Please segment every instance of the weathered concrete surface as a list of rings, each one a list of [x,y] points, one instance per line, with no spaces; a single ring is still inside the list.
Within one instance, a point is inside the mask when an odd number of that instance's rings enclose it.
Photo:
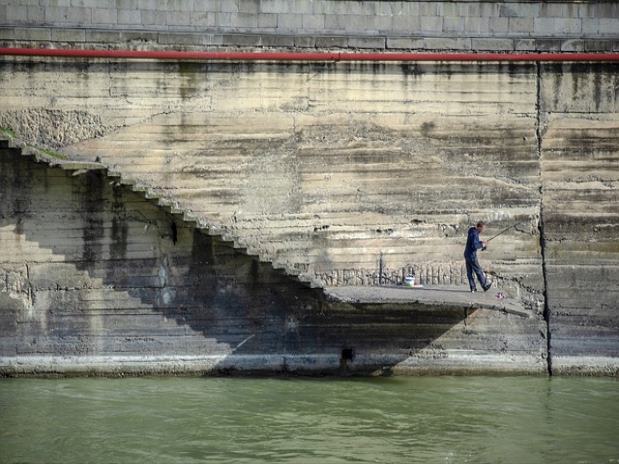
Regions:
[[[0,39],[12,44],[36,46],[46,43],[80,46],[151,48],[257,47],[440,50],[478,50],[482,51],[537,50],[549,51],[613,50],[619,38],[619,8],[614,1],[599,1],[555,0],[548,2],[520,0],[498,1],[442,1],[273,0],[177,1],[100,0],[87,2],[72,0],[41,0],[34,2],[3,0],[0,4]]]
[[[327,301],[320,290],[312,289],[238,251],[226,243],[193,229],[133,192],[116,185],[99,170],[76,175],[27,160],[14,149],[0,149],[0,371],[3,375],[193,373],[257,372],[356,373],[375,374],[408,373],[545,372],[544,322],[538,317],[525,318],[511,314],[454,307],[433,307],[422,304],[356,304]]]
[[[485,218],[491,225],[489,234],[517,220],[526,220],[489,250],[487,256],[502,286],[542,314],[541,265],[538,226],[540,176],[535,127],[536,72],[532,65],[392,64],[290,64],[215,64],[125,63],[76,65],[80,71],[72,74],[65,62],[39,64],[17,60],[3,64],[5,123],[38,105],[58,111],[88,111],[99,116],[105,127],[126,126],[108,135],[61,148],[73,158],[92,161],[99,159],[123,176],[122,180],[146,187],[149,195],[159,197],[255,253],[294,274],[303,274],[326,285],[376,285],[382,251],[385,271],[394,277],[413,267],[423,284],[464,284],[461,238],[470,222]],[[61,86],[53,98],[45,97],[45,88],[55,82]],[[59,126],[46,129],[51,140],[63,139]]]
[[[619,99],[618,88],[619,64],[565,64],[561,65],[544,65],[541,106],[542,137],[541,150],[543,189],[543,215],[548,308],[551,336],[552,369],[558,373],[618,372],[619,362]]]
[[[74,160],[100,161],[120,175],[121,179],[226,239],[293,275],[324,285],[376,285],[381,267],[387,276],[394,279],[413,268],[425,285],[456,285],[464,283],[461,254],[466,227],[480,218],[490,223],[489,235],[520,219],[526,222],[497,239],[482,257],[503,291],[518,300],[535,320],[549,319],[558,372],[617,372],[616,249],[612,232],[616,227],[616,64],[550,66],[493,64],[221,64],[112,62],[72,62],[11,59],[2,62],[2,122],[15,130],[37,134]],[[42,111],[87,112],[100,118],[102,135],[62,146],[64,126],[21,125],[22,113]],[[84,118],[85,129],[74,132],[88,135],[92,118]],[[585,270],[588,280],[573,284]],[[600,291],[588,292],[594,279]]]

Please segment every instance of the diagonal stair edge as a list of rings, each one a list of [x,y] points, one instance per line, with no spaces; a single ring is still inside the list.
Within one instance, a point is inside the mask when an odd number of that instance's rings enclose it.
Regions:
[[[205,220],[197,217],[189,210],[185,210],[180,207],[178,201],[157,195],[152,187],[146,185],[134,179],[130,179],[122,175],[120,171],[114,170],[99,162],[81,161],[75,161],[67,158],[61,153],[45,149],[29,144],[21,139],[4,134],[0,136],[0,149],[6,148],[19,150],[21,156],[32,158],[35,162],[52,167],[56,167],[71,172],[75,176],[84,174],[89,171],[102,171],[107,178],[114,179],[134,192],[141,194],[145,199],[154,203],[166,212],[179,218],[188,226],[210,236],[216,237],[224,242],[228,242],[236,250],[263,263],[269,264],[274,270],[279,271],[310,288],[323,289],[322,283],[308,274],[297,272],[288,265],[274,261],[243,243],[242,238],[230,233],[230,231],[209,223]]]

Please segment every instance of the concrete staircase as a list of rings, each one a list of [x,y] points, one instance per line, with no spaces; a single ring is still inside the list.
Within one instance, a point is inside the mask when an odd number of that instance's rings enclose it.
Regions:
[[[204,218],[199,216],[188,209],[183,208],[179,201],[159,196],[156,189],[148,186],[128,176],[124,176],[120,171],[111,169],[100,163],[67,159],[60,153],[30,145],[18,139],[0,136],[0,149],[6,149],[19,150],[22,156],[35,158],[39,162],[71,171],[76,175],[92,170],[105,170],[106,176],[129,188],[133,191],[142,193],[145,198],[152,201],[171,214],[179,218],[189,226],[197,229],[208,235],[217,237],[226,242],[230,242],[234,248],[251,257],[265,263],[270,263],[274,269],[282,270],[288,275],[297,279],[302,283],[312,288],[318,288],[322,287],[321,283],[310,275],[301,272],[286,264],[271,260],[265,253],[259,253],[256,249],[244,245],[243,241],[239,236],[208,222]]]

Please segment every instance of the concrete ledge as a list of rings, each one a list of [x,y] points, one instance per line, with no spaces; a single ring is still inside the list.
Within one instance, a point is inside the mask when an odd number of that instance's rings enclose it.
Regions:
[[[542,357],[529,354],[477,354],[465,351],[451,352],[422,351],[410,355],[390,354],[357,354],[353,361],[342,362],[339,353],[327,354],[312,353],[304,354],[282,354],[246,355],[226,354],[199,356],[171,355],[149,356],[37,356],[0,357],[0,376],[7,377],[99,376],[121,377],[126,376],[169,375],[191,376],[214,375],[332,375],[340,376],[359,375],[381,376],[388,375],[428,375],[545,374],[547,365]]]
[[[615,357],[593,356],[560,356],[552,355],[552,368],[553,374],[562,375],[601,376],[619,376],[619,358]]]
[[[497,311],[528,318],[533,315],[524,309],[521,303],[513,299],[498,300],[495,296],[496,290],[492,289],[487,293],[480,292],[472,294],[466,288],[458,287],[445,287],[425,288],[387,287],[348,286],[344,287],[325,288],[325,294],[330,298],[336,301],[351,303],[370,304],[392,304],[403,305],[407,308],[417,305],[440,308],[442,310],[446,308],[459,310],[468,309],[472,310],[479,309],[484,309]]]

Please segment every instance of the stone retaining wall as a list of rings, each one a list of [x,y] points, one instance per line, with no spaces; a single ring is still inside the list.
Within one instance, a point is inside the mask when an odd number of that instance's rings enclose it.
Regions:
[[[139,47],[144,45],[176,48],[237,46],[248,47],[329,48],[410,50],[431,50],[528,51],[541,50],[564,51],[610,51],[619,49],[619,3],[609,1],[579,2],[571,0],[546,2],[520,1],[369,1],[335,0],[183,0],[165,1],[143,0],[66,0],[31,2],[3,0],[0,4],[0,39],[6,43],[19,42],[55,42],[77,45],[92,44]]]

